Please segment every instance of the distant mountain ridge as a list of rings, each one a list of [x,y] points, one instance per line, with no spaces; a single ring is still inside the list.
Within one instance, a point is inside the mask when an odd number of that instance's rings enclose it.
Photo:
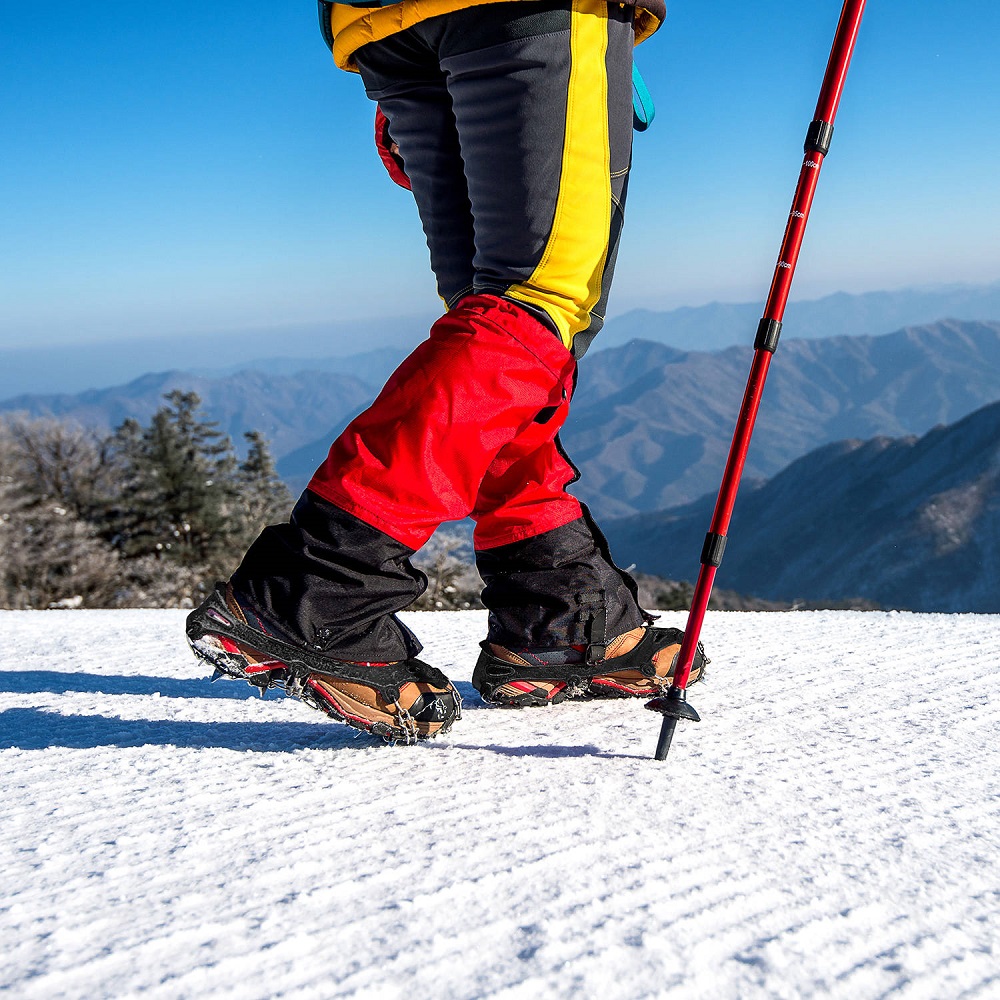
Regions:
[[[352,359],[385,351],[400,357],[426,335],[430,317],[416,316],[309,324],[233,333],[188,334],[90,343],[0,348],[0,401],[13,396],[72,393],[119,386],[148,373],[179,369],[215,378],[241,370],[276,371],[282,375],[321,368],[347,372]]]
[[[601,517],[621,517],[645,510],[659,510],[690,501],[717,488],[749,368],[750,348],[731,348],[717,353],[687,352],[661,344],[635,341],[585,358],[571,416],[561,436],[584,475],[577,491]],[[945,322],[880,336],[783,341],[771,370],[746,471],[750,482],[773,476],[790,462],[822,444],[845,438],[922,434],[936,424],[953,422],[1000,397],[1000,323]],[[174,371],[147,375],[123,386],[71,395],[19,397],[0,403],[0,411],[20,410],[34,416],[50,414],[108,430],[129,415],[145,421],[162,402],[162,394],[174,388],[198,391],[208,415],[240,445],[244,430],[257,429],[270,439],[280,472],[295,492],[303,487],[345,422],[373,398],[397,356],[390,352],[369,352],[346,361],[353,374],[317,370],[282,374],[246,370],[216,378]]]
[[[796,458],[823,444],[845,438],[922,434],[936,424],[953,422],[980,407],[1000,399],[1000,323],[945,322],[880,336],[783,341],[771,369],[747,463],[749,480],[771,477]],[[600,354],[600,365],[582,363],[580,385],[573,411],[562,436],[570,454],[585,473],[577,491],[602,516],[618,517],[645,510],[659,510],[692,500],[718,486],[750,367],[751,348],[731,348],[717,353],[683,352],[658,344],[635,342]]]
[[[1000,282],[983,285],[963,285],[851,294],[840,292],[813,300],[792,301],[787,306],[784,316],[783,336],[786,340],[794,338],[820,339],[840,336],[879,335],[913,325],[924,325],[948,318],[966,321],[1000,321]],[[665,312],[634,310],[610,319],[595,344],[597,350],[620,346],[633,339],[649,340],[686,350],[711,351],[740,344],[752,344],[763,303],[713,303],[698,307],[684,307]]]
[[[1000,613],[1000,403],[991,404],[951,425],[937,427],[922,437],[841,441],[821,448],[795,461],[766,484],[740,491],[718,580],[725,587],[776,600],[838,600],[861,597],[889,607],[920,611]],[[604,526],[617,560],[660,575],[693,580],[715,500],[714,492],[690,504],[665,511],[606,522]]]
[[[50,416],[69,419],[105,432],[113,429],[129,416],[145,423],[163,403],[163,395],[174,389],[198,392],[208,417],[230,435],[239,452],[243,453],[243,432],[256,429],[266,436],[275,455],[284,454],[315,434],[318,426],[344,422],[363,408],[378,388],[353,376],[326,372],[300,372],[294,375],[270,375],[256,371],[243,371],[220,378],[209,378],[184,372],[173,371],[147,374],[123,386],[74,394],[17,397],[0,403],[0,412],[20,412],[32,417]]]

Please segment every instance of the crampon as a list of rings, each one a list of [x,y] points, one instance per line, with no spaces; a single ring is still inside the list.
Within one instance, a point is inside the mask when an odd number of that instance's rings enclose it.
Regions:
[[[271,628],[237,599],[229,585],[219,584],[207,600],[187,617],[186,636],[195,655],[215,668],[212,680],[225,678],[245,680],[262,692],[274,687],[335,719],[390,742],[409,744],[444,733],[461,717],[461,697],[442,672],[414,657],[394,663],[353,662],[337,660],[319,650],[296,645],[274,635]]]

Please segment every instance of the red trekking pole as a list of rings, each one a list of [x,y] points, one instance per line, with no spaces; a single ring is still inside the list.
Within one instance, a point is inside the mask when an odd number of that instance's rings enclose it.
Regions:
[[[702,552],[700,569],[672,685],[667,693],[651,700],[645,707],[664,715],[655,755],[656,760],[666,759],[678,720],[700,721],[698,714],[686,701],[686,688],[717,570],[722,560],[728,530],[771,358],[778,345],[783,315],[820,172],[832,136],[834,122],[866,0],[845,0],[814,116],[807,133],[804,159],[764,313],[758,325],[752,366],[711,523]]]

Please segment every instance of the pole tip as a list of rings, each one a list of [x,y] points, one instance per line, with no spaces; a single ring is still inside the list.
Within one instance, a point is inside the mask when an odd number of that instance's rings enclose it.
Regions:
[[[664,716],[654,756],[657,761],[661,761],[665,760],[669,752],[676,726],[677,719]]]

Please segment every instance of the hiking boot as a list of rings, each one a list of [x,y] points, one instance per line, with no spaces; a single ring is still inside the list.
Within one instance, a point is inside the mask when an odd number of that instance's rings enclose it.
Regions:
[[[472,678],[473,685],[487,702],[504,707],[525,707],[559,703],[571,697],[598,698],[647,697],[661,693],[671,684],[683,637],[682,630],[640,626],[615,638],[607,645],[603,658],[594,663],[586,662],[586,646],[547,650],[512,650],[485,641]],[[708,660],[699,641],[688,683],[693,684],[702,678]]]
[[[442,672],[416,658],[390,663],[352,662],[335,659],[319,647],[306,647],[277,636],[277,628],[264,620],[234,594],[231,584],[218,584],[207,600],[187,617],[186,633],[194,654],[215,667],[214,680],[220,677],[243,679],[263,690],[278,686],[287,694],[355,728],[380,736],[388,742],[413,743],[448,731],[461,715],[461,696]]]

